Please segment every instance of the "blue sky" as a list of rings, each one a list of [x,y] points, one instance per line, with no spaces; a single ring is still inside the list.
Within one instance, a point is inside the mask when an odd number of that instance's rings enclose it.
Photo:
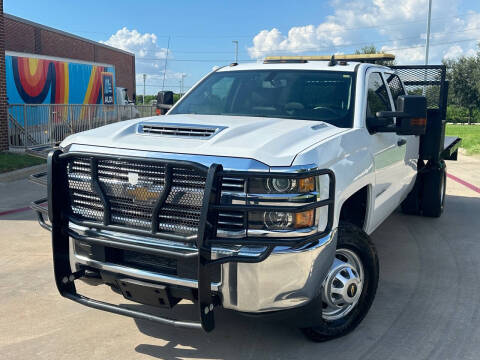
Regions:
[[[367,44],[373,44],[386,51],[395,53],[399,63],[423,63],[425,35],[427,0],[349,0],[317,1],[307,0],[297,1],[213,1],[203,2],[191,0],[177,1],[128,1],[118,0],[114,2],[57,0],[4,0],[4,11],[36,22],[131,51],[136,53],[137,93],[143,93],[142,72],[147,74],[147,94],[156,93],[162,86],[167,44],[170,36],[170,44],[165,84],[167,88],[178,91],[182,73],[186,89],[191,86],[216,65],[228,64],[234,60],[234,45],[231,40],[239,40],[239,61],[256,61],[269,54],[315,54],[348,53]],[[480,0],[433,0],[430,63],[438,63],[444,58],[473,54],[480,39]]]

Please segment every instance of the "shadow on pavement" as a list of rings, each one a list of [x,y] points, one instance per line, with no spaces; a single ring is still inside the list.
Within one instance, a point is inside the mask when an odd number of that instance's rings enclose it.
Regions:
[[[212,333],[206,333],[201,330],[180,329],[156,324],[142,320],[135,320],[138,330],[148,336],[160,340],[165,345],[141,344],[137,345],[135,350],[140,353],[161,359],[177,359],[190,358],[195,359],[248,358],[253,353],[257,353],[262,348],[267,349],[278,348],[279,342],[288,348],[305,344],[306,340],[299,330],[292,328],[285,324],[270,322],[259,319],[254,319],[223,309],[215,309],[216,327]],[[197,320],[197,305],[189,304],[178,304],[173,310],[161,311],[154,312],[172,318]],[[134,305],[137,310],[151,311],[151,308],[140,305]]]

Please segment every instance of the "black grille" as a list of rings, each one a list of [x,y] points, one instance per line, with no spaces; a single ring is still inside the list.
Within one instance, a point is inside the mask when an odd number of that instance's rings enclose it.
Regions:
[[[218,229],[228,231],[241,231],[246,229],[244,221],[245,216],[243,212],[235,211],[225,211],[219,213],[218,218]]]
[[[210,126],[206,127],[189,125],[175,124],[141,124],[139,130],[145,134],[151,134],[167,136],[193,137],[202,138],[209,138],[213,136],[216,132],[220,130],[219,128]]]
[[[147,163],[129,160],[98,159],[93,162],[88,157],[69,159],[67,171],[72,215],[79,220],[104,223],[105,209],[102,193],[110,207],[110,224],[148,231],[152,230],[152,226],[154,210],[160,197],[164,193],[166,182],[166,164],[158,163]],[[196,235],[198,228],[206,178],[200,171],[191,168],[171,167],[171,185],[168,195],[158,213],[158,225],[154,231],[162,233],[172,233],[184,236]],[[94,174],[98,168],[98,179],[99,189],[92,185],[92,169]]]
[[[246,230],[245,217],[243,212],[239,211],[223,211],[219,213],[218,220],[218,230],[222,231],[237,232],[245,232]],[[237,178],[228,176],[224,176],[222,180],[222,200],[228,203],[229,195],[232,195],[232,193],[239,194],[245,193],[246,184],[244,183],[246,182],[245,178]]]

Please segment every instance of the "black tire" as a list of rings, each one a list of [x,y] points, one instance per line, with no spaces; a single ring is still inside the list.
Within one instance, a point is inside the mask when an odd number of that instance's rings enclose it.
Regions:
[[[364,277],[362,293],[355,307],[347,314],[342,318],[336,320],[328,321],[322,318],[316,326],[302,329],[306,337],[313,341],[318,342],[326,341],[343,336],[354,330],[367,314],[373,302],[377,288],[379,276],[379,265],[376,250],[368,235],[364,231],[353,225],[347,223],[343,223],[338,227],[337,249],[343,248],[354,252],[360,259],[363,265]]]
[[[440,217],[444,209],[446,186],[446,166],[444,161],[442,160],[438,165],[430,167],[423,175],[422,207],[422,212],[423,216],[432,217]]]

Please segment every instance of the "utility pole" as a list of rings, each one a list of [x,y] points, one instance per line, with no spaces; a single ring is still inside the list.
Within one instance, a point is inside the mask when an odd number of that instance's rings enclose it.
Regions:
[[[145,102],[146,89],[146,85],[145,84],[147,75],[145,74],[143,74],[143,99],[142,103],[144,106]]]
[[[235,63],[238,63],[238,40],[234,40],[231,42],[235,44]]]

